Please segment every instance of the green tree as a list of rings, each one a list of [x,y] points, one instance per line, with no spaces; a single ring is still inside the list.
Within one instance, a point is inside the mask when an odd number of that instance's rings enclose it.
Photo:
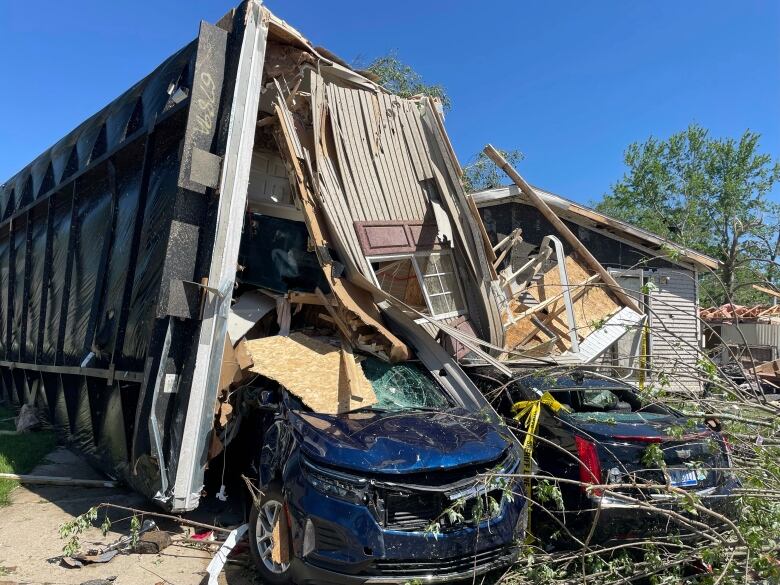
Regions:
[[[496,188],[508,183],[508,179],[505,173],[481,150],[472,160],[470,163],[463,167],[463,175],[462,180],[464,188],[467,192],[472,192]],[[524,157],[523,153],[517,149],[509,150],[504,150],[498,149],[502,155],[512,166],[516,166]]]
[[[421,75],[409,65],[399,59],[396,51],[392,51],[387,55],[378,57],[366,66],[361,64],[361,59],[356,59],[355,66],[389,91],[399,96],[408,98],[417,95],[426,95],[440,100],[445,110],[449,110],[452,104],[445,88],[440,84],[427,84]],[[479,152],[464,168],[463,184],[467,192],[471,192],[498,187],[506,183],[505,175],[483,152]],[[502,154],[513,166],[524,158],[520,150],[500,150]]]
[[[652,137],[644,142],[631,144],[623,154],[627,171],[597,206],[598,210],[647,229],[678,243],[711,255],[723,263],[716,277],[703,279],[702,302],[750,301],[754,299],[750,284],[766,279],[772,281],[777,273],[773,263],[778,257],[778,228],[777,211],[766,197],[780,176],[780,164],[769,155],[759,151],[759,134],[747,130],[739,139],[711,137],[707,130],[693,123],[685,130],[662,140]]]
[[[410,66],[399,59],[396,51],[392,51],[388,54],[377,58],[363,69],[374,77],[376,82],[392,93],[406,98],[418,95],[426,95],[440,100],[445,110],[449,110],[451,106],[451,101],[444,87],[439,84],[429,84],[424,81],[421,75]]]

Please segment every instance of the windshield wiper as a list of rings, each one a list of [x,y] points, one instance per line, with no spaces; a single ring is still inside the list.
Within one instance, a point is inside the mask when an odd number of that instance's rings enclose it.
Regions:
[[[433,407],[427,406],[411,407],[401,410],[403,411],[409,411],[432,412],[445,412],[451,410],[454,406],[448,405],[445,407]]]

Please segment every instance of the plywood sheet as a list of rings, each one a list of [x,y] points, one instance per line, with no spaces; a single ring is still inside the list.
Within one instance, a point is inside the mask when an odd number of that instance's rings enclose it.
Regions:
[[[573,303],[574,315],[578,333],[581,338],[585,337],[602,325],[604,320],[618,312],[621,308],[606,291],[603,284],[598,281],[585,287],[583,291],[576,285],[587,280],[592,275],[581,263],[571,256],[566,256],[566,268],[572,297],[579,297]],[[559,269],[556,264],[544,274],[538,286],[530,287],[527,291],[540,301],[560,295],[562,291]],[[566,321],[563,298],[550,304],[547,310],[547,314],[554,313],[559,313],[558,323],[568,328]]]
[[[549,340],[548,336],[534,325],[530,318],[521,319],[514,323],[505,322],[505,336],[504,347],[509,350],[526,347],[525,346],[543,341]],[[532,333],[536,334],[532,337],[528,338]]]
[[[319,413],[336,414],[375,404],[377,400],[370,383],[355,362],[352,354],[295,331],[288,337],[275,336],[246,341],[246,347],[252,357],[253,365],[249,370],[277,381],[299,398],[306,406]],[[354,364],[347,363],[350,358]]]

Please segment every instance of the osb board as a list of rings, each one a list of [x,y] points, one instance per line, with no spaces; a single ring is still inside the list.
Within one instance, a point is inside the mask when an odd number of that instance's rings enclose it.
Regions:
[[[567,256],[565,261],[570,288],[570,293],[574,299],[573,306],[575,320],[579,337],[584,338],[595,329],[594,325],[618,312],[621,307],[606,291],[600,280],[584,287],[577,287],[577,283],[585,282],[591,275],[585,267],[571,256]],[[562,294],[562,289],[559,269],[556,264],[544,274],[538,286],[530,287],[527,291],[540,301]],[[557,326],[568,330],[563,298],[550,304],[545,312],[537,316],[544,320],[543,315],[559,311],[558,316],[555,321]],[[568,346],[571,342],[562,337],[561,340]]]
[[[246,348],[252,356],[253,365],[249,370],[277,381],[315,412],[329,414],[336,414],[375,404],[377,400],[370,383],[363,374],[358,364],[348,369],[345,360],[354,360],[353,356],[339,349],[295,331],[288,337],[274,336],[246,341]],[[351,371],[355,376],[353,383],[354,392],[350,392],[349,376]]]
[[[571,257],[566,257],[567,276],[569,280],[577,331],[581,339],[589,335],[595,329],[594,325],[616,313],[621,308],[604,289],[599,281],[583,286],[577,285],[588,280],[591,276],[584,266]],[[551,339],[531,322],[531,314],[513,324],[509,323],[508,318],[504,319],[506,349],[528,349],[539,344],[544,344]],[[568,333],[568,325],[563,298],[561,297],[532,315],[542,321],[559,336],[555,343],[560,351],[569,350],[571,343]],[[538,283],[528,288],[528,292],[540,302],[561,295],[562,289],[559,269],[556,264],[544,274]],[[510,305],[515,314],[523,313],[528,307],[513,300]],[[556,317],[550,320],[548,315],[557,313]],[[537,332],[533,337],[528,338],[532,332]],[[527,340],[523,345],[519,345],[523,340]]]
[[[521,343],[532,333],[536,334],[529,340],[521,347],[527,347],[543,341],[549,340],[549,337],[532,323],[530,316],[515,322],[516,323],[510,323],[505,315],[504,320],[505,333],[504,344],[505,349],[511,350],[520,347]],[[522,311],[524,307],[513,301],[511,305],[513,311],[518,312]]]

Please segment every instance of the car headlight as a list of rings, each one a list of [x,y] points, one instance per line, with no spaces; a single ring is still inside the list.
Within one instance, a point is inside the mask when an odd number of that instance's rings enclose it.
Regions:
[[[301,469],[305,478],[312,486],[323,494],[354,503],[365,503],[368,481],[364,478],[318,466],[304,459],[301,459]]]

